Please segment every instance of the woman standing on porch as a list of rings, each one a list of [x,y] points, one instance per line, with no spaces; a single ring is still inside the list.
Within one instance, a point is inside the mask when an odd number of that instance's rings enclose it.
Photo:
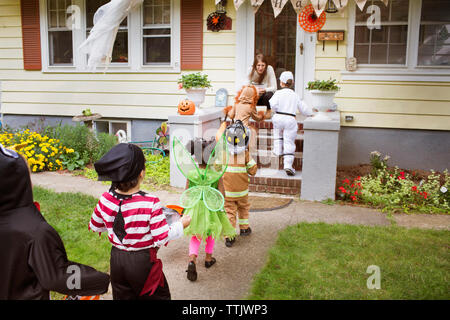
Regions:
[[[275,74],[274,70],[272,66],[268,65],[267,61],[263,54],[259,53],[255,57],[253,64],[248,73],[248,84],[253,85],[257,88],[259,97],[257,105],[263,105],[267,106],[265,118],[271,118],[271,107],[269,101],[272,96],[277,89],[277,83]]]

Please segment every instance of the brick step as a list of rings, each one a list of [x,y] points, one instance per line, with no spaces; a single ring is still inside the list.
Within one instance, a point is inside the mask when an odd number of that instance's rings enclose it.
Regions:
[[[273,155],[270,150],[257,150],[257,155],[254,159],[256,158],[256,163],[257,161],[258,168],[269,168],[281,170],[284,168],[284,164],[283,157]],[[295,152],[295,157],[293,165],[294,169],[298,171],[302,169],[302,164],[303,152]]]
[[[251,120],[249,122],[250,126],[251,124],[254,128],[261,129],[273,129],[273,125],[272,120],[257,121]],[[298,130],[303,130],[303,124],[302,122],[298,122]]]
[[[273,137],[271,134],[267,134],[259,133],[257,143],[258,149],[268,150],[272,150],[273,144]],[[303,142],[304,136],[303,132],[299,133],[298,132],[295,142],[296,147],[296,151],[302,151],[303,149]]]
[[[252,126],[257,129],[273,129],[273,124],[271,120],[258,121],[250,120],[249,123]],[[298,130],[303,130],[303,124],[302,122],[298,122]],[[227,125],[230,125],[232,121],[228,120],[227,120]]]
[[[288,176],[283,170],[279,170],[267,168],[260,168],[254,177],[250,177],[249,191],[254,192],[264,192],[284,194],[291,195],[296,195],[300,194],[301,186],[301,171],[296,171],[296,176]]]

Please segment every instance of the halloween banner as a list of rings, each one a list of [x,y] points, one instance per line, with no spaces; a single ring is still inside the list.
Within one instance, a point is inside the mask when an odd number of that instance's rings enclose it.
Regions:
[[[302,10],[310,3],[312,4],[316,14],[318,17],[325,10],[327,10],[329,3],[334,4],[338,10],[345,8],[348,4],[349,0],[284,0],[270,0],[273,8],[275,18],[280,14],[287,2],[290,2],[297,14]],[[251,5],[253,9],[254,13],[256,13],[265,0],[250,0]],[[367,0],[354,0],[360,10],[363,10]],[[236,10],[240,9],[239,8],[246,0],[233,0]],[[379,0],[387,7],[389,0]],[[215,0],[215,3],[217,4],[222,0]]]
[[[285,5],[288,1],[289,0],[271,0],[273,9],[274,11],[274,17],[276,18],[281,12]]]
[[[291,0],[291,3],[296,13],[299,14],[301,10],[309,4],[310,0]]]
[[[256,13],[264,1],[265,0],[251,0],[251,4],[253,8],[255,15]]]
[[[238,10],[241,5],[242,5],[245,0],[233,0],[236,11]]]
[[[317,16],[318,18],[321,14],[326,8],[328,0],[311,0],[311,4],[312,4],[314,9]]]

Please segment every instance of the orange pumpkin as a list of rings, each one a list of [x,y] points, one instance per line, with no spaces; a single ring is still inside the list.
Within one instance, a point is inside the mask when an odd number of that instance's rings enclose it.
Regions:
[[[181,115],[193,115],[195,112],[195,103],[192,101],[188,99],[183,99],[178,105],[178,113]]]

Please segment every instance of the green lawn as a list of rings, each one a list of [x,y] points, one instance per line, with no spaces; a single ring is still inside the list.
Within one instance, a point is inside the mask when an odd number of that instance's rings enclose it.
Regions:
[[[110,244],[105,233],[100,238],[98,234],[88,230],[88,227],[91,215],[98,201],[96,198],[78,193],[57,193],[35,186],[33,189],[34,200],[39,202],[41,206],[41,211],[48,223],[56,229],[63,240],[69,260],[85,264],[93,267],[100,271],[108,272],[109,268]],[[52,293],[52,299],[61,299],[63,295]]]
[[[288,228],[281,232],[275,246],[270,251],[267,264],[254,279],[249,299],[278,299],[282,300],[301,299],[450,299],[449,273],[450,269],[450,231],[442,231],[411,229],[396,227],[371,227],[344,225],[328,225],[323,223],[311,224],[303,223]],[[381,289],[367,289],[367,279],[372,275],[365,272],[370,265],[380,266],[381,280]]]

